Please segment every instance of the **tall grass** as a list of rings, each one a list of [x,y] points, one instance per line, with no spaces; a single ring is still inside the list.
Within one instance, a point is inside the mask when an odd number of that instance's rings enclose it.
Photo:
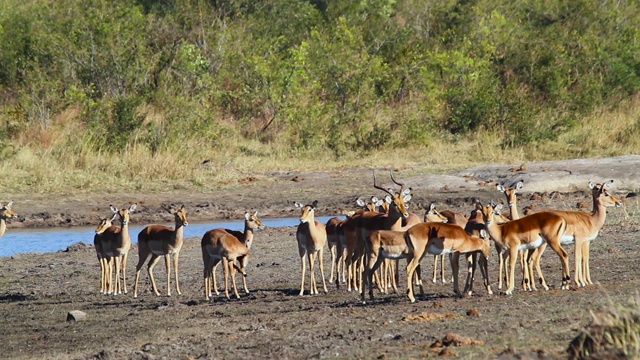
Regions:
[[[240,136],[239,131],[227,134],[215,147],[199,138],[184,139],[178,142],[169,142],[154,153],[134,139],[117,152],[98,152],[94,144],[97,140],[83,132],[79,114],[66,112],[52,120],[52,125],[46,128],[24,128],[14,142],[5,147],[4,159],[0,164],[3,180],[0,184],[0,191],[7,193],[43,192],[66,193],[76,192],[161,191],[176,189],[204,191],[233,183],[249,176],[260,178],[268,173],[283,171],[337,171],[348,168],[389,168],[410,169],[417,172],[444,172],[484,163],[518,163],[531,161],[586,157],[604,157],[638,152],[640,148],[640,99],[634,98],[614,109],[599,109],[579,120],[580,124],[561,134],[556,141],[545,141],[534,145],[505,148],[501,133],[494,129],[481,129],[470,135],[455,139],[436,132],[432,133],[428,144],[384,149],[373,151],[347,152],[338,157],[330,149],[309,150],[293,149],[283,141],[262,142]]]

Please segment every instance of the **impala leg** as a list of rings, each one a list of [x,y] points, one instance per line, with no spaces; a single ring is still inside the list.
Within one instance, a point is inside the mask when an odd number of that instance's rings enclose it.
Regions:
[[[336,267],[336,255],[337,257],[336,250],[336,245],[332,246],[331,245],[329,249],[330,251],[330,256],[331,260],[330,271],[329,283],[332,284],[334,283],[334,271]]]
[[[499,265],[498,290],[503,288],[503,283],[504,275],[506,275],[505,264],[505,252],[501,250],[498,250],[497,253],[498,253]]]
[[[419,262],[414,272],[414,280],[416,280],[416,285],[418,285],[419,286],[420,294],[421,297],[424,297],[424,290],[421,278],[421,265]]]
[[[563,271],[563,285],[562,289],[569,290],[571,281],[570,278],[568,254],[562,247],[559,241],[552,243],[548,242],[550,247],[558,254],[562,263]]]
[[[113,276],[113,272],[114,264],[113,266],[114,258],[112,257],[108,257],[107,261],[108,265],[108,273],[107,277],[108,281],[108,287],[107,294],[111,295],[114,291]]]
[[[243,287],[246,294],[249,294],[250,292],[248,288],[246,280],[247,277],[246,268],[248,264],[249,256],[248,254],[244,256],[239,260],[240,266],[241,267],[237,269],[242,275]]]
[[[583,244],[583,249],[582,253],[583,259],[583,265],[582,274],[586,284],[590,285],[594,284],[593,283],[590,276],[590,268],[589,264],[590,252],[590,241],[585,241]]]
[[[321,249],[318,252],[319,264],[319,268],[321,276],[321,278],[323,286],[324,293],[328,293],[328,291],[326,285],[325,277],[324,273],[323,256],[323,248],[319,248]]]
[[[171,273],[171,254],[167,254],[165,255],[164,256],[165,264],[167,276],[167,296],[171,296],[171,288],[170,283],[172,271]]]
[[[126,294],[128,293],[127,282],[127,274],[126,270],[127,268],[128,252],[123,254],[122,265],[123,282],[124,294]]]
[[[483,255],[485,254],[480,253],[479,256],[479,266],[483,277],[485,289],[489,295],[493,294],[490,284],[488,266],[488,258]]]
[[[518,258],[518,251],[516,246],[509,248],[509,272],[508,287],[506,291],[507,296],[513,293],[515,286],[515,271],[516,265]]]
[[[372,279],[373,281],[373,275],[380,267],[383,262],[383,258],[378,255],[380,254],[375,253],[371,253],[368,260],[366,268],[365,280],[368,286],[369,292],[369,296],[372,303],[374,301],[373,288]],[[364,304],[365,300],[365,292],[363,287],[362,291],[362,295],[361,299]],[[371,260],[375,259],[375,261]]]
[[[150,260],[147,268],[148,270],[149,276],[151,280],[153,292],[157,295],[155,296],[160,296],[160,294],[157,288],[154,276],[153,275],[153,269],[157,263],[160,259],[161,258],[157,255],[153,254]]]
[[[432,281],[433,283],[437,283],[437,277],[438,263],[440,256],[438,255],[433,255],[434,262],[433,273]]]
[[[211,281],[210,277],[212,268],[211,267],[211,260],[207,253],[206,255],[203,250],[203,259],[204,265],[203,270],[204,290],[205,300],[210,300],[210,291]]]
[[[230,300],[229,289],[229,274],[230,270],[228,265],[229,261],[226,257],[222,258],[223,269],[223,273],[225,288],[225,297]]]
[[[176,291],[178,295],[181,295],[182,294],[180,290],[179,281],[179,253],[175,253],[173,256],[175,280],[176,284]]]
[[[466,253],[465,258],[467,265],[467,276],[464,289],[462,294],[458,294],[462,296],[472,295],[473,289],[473,284],[475,269],[475,263],[474,259],[475,253]]]
[[[574,273],[574,281],[577,286],[580,287],[586,286],[584,285],[582,273],[583,265],[583,257],[582,252],[584,248],[583,246],[584,240],[576,236],[575,239],[575,247],[574,264],[575,268]],[[564,285],[563,288],[564,290]]]
[[[308,255],[309,266],[310,284],[312,287],[312,294],[316,295],[318,294],[317,285],[317,280],[315,277],[315,264],[317,256],[317,252],[309,252]]]
[[[121,264],[122,260],[121,256],[116,256],[115,259],[115,284],[114,295],[117,295],[122,293],[122,286],[120,278]]]
[[[412,281],[413,274],[416,269],[416,268],[419,263],[419,257],[418,257],[414,255],[414,256],[409,259],[408,258],[407,271],[406,269],[407,275],[407,294],[411,302],[413,303],[416,301],[413,290]]]
[[[453,286],[454,292],[457,296],[461,296],[459,289],[458,279],[459,263],[459,253],[455,251],[450,258],[450,263],[453,279]]]
[[[301,271],[302,275],[301,280],[301,286],[299,296],[303,296],[304,294],[304,286],[305,278],[306,266],[305,262],[306,254],[306,250],[299,248],[299,250],[301,261]]]
[[[227,266],[228,264],[228,268],[230,275],[232,284],[235,297],[238,299],[240,298],[239,294],[237,290],[237,285],[235,277],[235,269],[236,271],[235,261],[231,260],[229,260]]]
[[[212,291],[216,291],[215,292],[216,295],[220,295],[219,286],[218,288],[216,273],[217,268],[220,263],[221,260],[219,259],[215,261],[214,262],[214,263],[211,276],[212,276],[213,282],[213,287]]]
[[[534,251],[534,256],[533,261],[535,265],[537,274],[539,278],[540,285],[546,290],[550,290],[543,275],[540,264],[541,258],[547,246],[546,242]]]

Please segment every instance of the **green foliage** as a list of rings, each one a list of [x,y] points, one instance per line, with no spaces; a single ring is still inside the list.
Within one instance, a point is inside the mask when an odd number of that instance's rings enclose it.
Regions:
[[[329,147],[338,158],[351,151],[362,152],[430,141],[432,131],[441,131],[457,138],[483,129],[502,133],[504,148],[554,138],[578,123],[578,119],[598,106],[613,104],[640,91],[640,10],[634,2],[576,0],[461,1],[377,0],[343,1],[238,0],[220,1],[183,0],[171,2],[143,1],[60,0],[55,2],[6,0],[0,4],[0,82],[2,115],[21,107],[26,115],[4,127],[3,135],[9,142],[34,123],[48,129],[58,114],[71,106],[81,109],[79,123],[85,123],[98,148],[112,151],[121,147],[138,134],[137,141],[155,152],[170,144],[192,139],[204,146],[224,146],[224,139],[241,137],[266,143],[284,143],[294,152]],[[154,119],[142,126],[143,109],[153,108]]]

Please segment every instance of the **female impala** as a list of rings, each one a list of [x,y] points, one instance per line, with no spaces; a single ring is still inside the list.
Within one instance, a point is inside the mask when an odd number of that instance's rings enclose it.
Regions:
[[[255,231],[264,229],[265,225],[260,220],[257,215],[257,210],[252,214],[245,212],[244,232],[234,230],[224,229],[214,229],[205,233],[202,239],[201,244],[204,267],[205,298],[208,300],[212,294],[211,280],[213,280],[213,289],[217,295],[219,294],[217,286],[215,270],[220,262],[223,261],[223,267],[225,283],[225,294],[228,299],[230,298],[229,293],[228,278],[231,274],[233,288],[236,298],[239,298],[235,280],[235,269],[238,269],[243,275],[243,282],[245,293],[249,293],[246,282],[246,267],[248,263],[249,256],[248,256],[253,240]],[[240,264],[239,268],[235,263],[236,258]]]
[[[606,207],[616,206],[617,207],[622,206],[622,201],[607,190],[613,180],[600,184],[590,182],[588,187],[592,190],[593,208],[591,212],[550,210],[550,212],[562,216],[567,223],[567,228],[562,239],[562,244],[575,244],[575,256],[574,263],[575,269],[574,276],[574,280],[577,286],[582,287],[592,283],[590,276],[589,262],[590,242],[596,238],[606,219]],[[542,247],[532,255],[532,261],[535,265],[539,275],[542,284],[546,289],[546,284],[540,270],[540,257],[544,251],[544,247]]]
[[[130,213],[136,209],[137,204],[133,204],[127,209],[119,209],[110,204],[110,208],[121,221],[121,227],[112,226],[105,229],[100,239],[102,248],[107,257],[109,272],[108,277],[109,289],[108,293],[116,295],[118,294],[127,293],[126,276],[126,267],[129,251],[131,247],[131,239],[129,234],[128,225],[130,217]],[[112,281],[113,271],[115,267],[115,283]],[[119,280],[122,274],[122,282]]]
[[[117,216],[117,214],[115,214],[111,217],[100,218],[97,214],[96,217],[101,220],[98,226],[95,231],[94,240],[94,245],[96,252],[97,257],[100,265],[101,274],[100,285],[101,286],[100,293],[103,294],[108,294],[109,279],[107,277],[110,272],[108,257],[103,248],[102,243],[102,239],[103,233],[107,228],[111,227],[113,222]]]
[[[12,219],[17,217],[17,215],[12,209],[13,201],[9,201],[5,206],[1,202],[0,204],[0,236],[1,238],[4,234],[6,230],[6,220],[11,218]]]
[[[318,294],[317,286],[314,271],[314,265],[316,257],[318,258],[321,276],[324,292],[328,293],[324,276],[323,261],[323,248],[327,241],[327,235],[325,225],[315,219],[314,213],[318,203],[317,200],[309,205],[303,205],[298,202],[294,203],[295,207],[300,208],[302,212],[300,219],[300,223],[297,228],[296,235],[301,263],[302,275],[300,293],[301,297],[304,293],[304,281],[306,268],[305,265],[305,256],[307,257],[309,265],[310,281],[310,295]]]
[[[184,226],[188,225],[186,214],[186,209],[183,204],[179,210],[171,209],[165,209],[175,216],[175,228],[161,225],[150,225],[143,229],[138,235],[139,260],[136,269],[136,274],[134,290],[134,298],[137,298],[138,290],[138,282],[141,269],[147,259],[151,256],[148,266],[149,275],[154,293],[159,296],[153,273],[153,268],[158,261],[160,256],[164,256],[167,273],[167,296],[171,296],[171,288],[170,284],[171,272],[171,255],[173,257],[176,287],[177,294],[181,295],[179,284],[178,269],[178,263],[179,255],[183,242]]]
[[[524,184],[521,180],[513,187],[506,187],[502,184],[497,184],[496,189],[504,194],[509,208],[511,220],[516,220],[520,218],[517,206],[517,193],[523,188]],[[496,251],[497,251],[499,259],[499,272],[498,289],[502,289],[503,283],[503,279],[508,283],[508,271],[506,268],[506,260],[509,255],[508,251],[498,243],[495,242]],[[528,275],[523,279],[523,290],[535,290],[535,284],[533,281],[533,275],[528,269],[527,272]],[[521,265],[526,266],[529,270],[528,263],[528,252],[521,252]]]
[[[469,235],[459,226],[446,223],[435,223],[427,222],[416,225],[407,231],[405,235],[407,258],[409,262],[407,266],[407,276],[408,296],[411,302],[415,302],[415,298],[411,284],[413,275],[420,263],[423,257],[428,253],[435,255],[451,253],[468,253],[481,251],[485,257],[484,261],[480,262],[482,272],[485,278],[485,285],[489,294],[492,294],[488,280],[488,271],[487,267],[489,254],[489,243],[481,238]],[[451,263],[452,269],[454,276],[454,291],[459,294],[457,274],[458,270],[457,261]]]
[[[509,251],[510,268],[509,283],[506,294],[511,295],[514,289],[514,283],[515,267],[519,250],[525,250],[534,249],[546,242],[557,253],[561,260],[562,266],[562,289],[568,289],[570,280],[569,272],[568,255],[561,245],[561,240],[567,228],[567,223],[562,217],[551,212],[538,212],[517,220],[513,220],[501,225],[495,219],[503,205],[496,205],[492,203],[482,209],[487,231],[491,238]],[[526,265],[523,269],[523,277],[526,277],[527,268]]]

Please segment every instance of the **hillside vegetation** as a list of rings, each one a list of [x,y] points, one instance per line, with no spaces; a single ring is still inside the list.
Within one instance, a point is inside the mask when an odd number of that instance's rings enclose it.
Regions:
[[[215,0],[138,1],[122,0],[0,1],[0,151],[3,193],[39,191],[151,191],[180,188],[205,189],[252,175],[254,171],[336,169],[349,166],[408,167],[437,171],[488,161],[508,162],[573,157],[608,156],[638,151],[640,138],[640,36],[640,8],[635,1],[486,0],[468,1],[438,0]]]

